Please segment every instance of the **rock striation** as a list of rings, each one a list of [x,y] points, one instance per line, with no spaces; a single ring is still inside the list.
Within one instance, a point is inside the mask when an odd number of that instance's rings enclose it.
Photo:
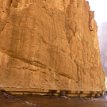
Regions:
[[[94,12],[90,10],[89,4],[84,0],[0,0],[0,87],[5,89],[6,88],[11,88],[14,90],[22,89],[23,90],[31,89],[46,90],[50,89],[61,90],[65,90],[88,91],[101,91],[105,89],[104,84],[104,73],[102,69],[100,61],[98,44],[97,37],[97,28],[96,23],[94,19]]]

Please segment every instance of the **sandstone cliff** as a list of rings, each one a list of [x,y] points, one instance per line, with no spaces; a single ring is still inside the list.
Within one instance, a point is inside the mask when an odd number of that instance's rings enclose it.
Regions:
[[[104,90],[104,74],[100,62],[98,45],[97,40],[97,29],[96,24],[94,18],[94,12],[90,11],[89,3],[84,0],[0,0],[0,88],[13,88],[14,90],[19,89],[27,90],[28,89],[36,89],[40,90],[45,89],[56,89],[58,90],[63,89],[72,90],[95,91],[99,91]]]

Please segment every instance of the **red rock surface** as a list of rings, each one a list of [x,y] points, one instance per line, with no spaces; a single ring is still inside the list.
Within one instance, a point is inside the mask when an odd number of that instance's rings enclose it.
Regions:
[[[62,90],[60,89],[72,90],[95,91],[100,91],[104,90],[104,73],[101,66],[99,55],[99,51],[97,39],[97,30],[96,23],[94,19],[94,13],[90,9],[89,4],[84,0],[18,0],[0,0],[0,87],[6,89],[19,90],[17,89],[26,90],[30,90],[32,89],[42,91],[51,89]]]

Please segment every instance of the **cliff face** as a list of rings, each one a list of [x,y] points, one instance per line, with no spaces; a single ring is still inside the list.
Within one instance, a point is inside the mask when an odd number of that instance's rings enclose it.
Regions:
[[[63,89],[72,90],[95,91],[100,91],[104,89],[104,74],[101,67],[99,56],[99,52],[97,40],[97,34],[96,36],[97,29],[96,24],[94,20],[94,12],[90,11],[89,4],[84,0],[0,0],[0,87],[6,88],[14,88],[14,90],[21,88],[22,89],[39,89],[37,90],[46,89]]]
[[[107,58],[107,47],[106,49],[107,45],[107,22],[103,23],[102,23],[99,28],[99,38],[100,48],[101,54],[102,64],[104,69],[106,73],[107,76],[107,60],[106,62]]]

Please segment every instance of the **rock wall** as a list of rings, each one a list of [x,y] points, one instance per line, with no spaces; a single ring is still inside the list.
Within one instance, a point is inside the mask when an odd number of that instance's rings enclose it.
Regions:
[[[36,89],[40,90],[55,89],[59,90],[63,89],[70,90],[95,91],[100,91],[104,90],[104,73],[100,64],[99,51],[97,39],[97,27],[94,18],[94,14],[90,10],[89,4],[84,0],[0,0],[0,88],[13,88],[13,90],[21,89],[25,90],[30,89]]]

